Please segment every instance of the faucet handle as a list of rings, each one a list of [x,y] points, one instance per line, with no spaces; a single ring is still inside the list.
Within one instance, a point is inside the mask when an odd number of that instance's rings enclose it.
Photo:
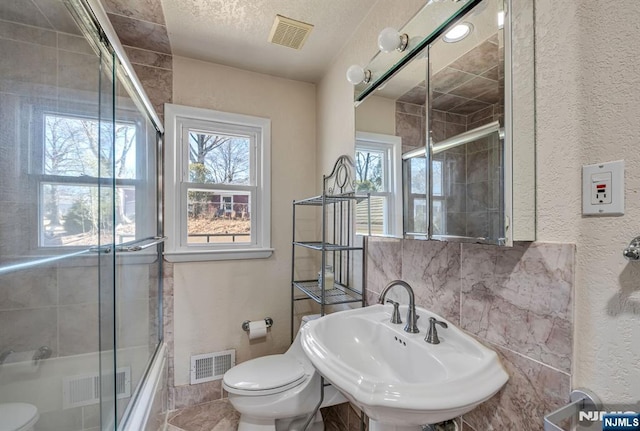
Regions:
[[[439,344],[440,342],[437,332],[436,324],[444,328],[448,328],[447,322],[440,321],[433,317],[429,317],[429,329],[426,337],[425,338],[425,342],[432,344]]]
[[[402,322],[400,315],[399,308],[399,303],[388,298],[386,302],[392,304],[394,308],[393,309],[393,313],[390,322],[394,324],[401,324]]]

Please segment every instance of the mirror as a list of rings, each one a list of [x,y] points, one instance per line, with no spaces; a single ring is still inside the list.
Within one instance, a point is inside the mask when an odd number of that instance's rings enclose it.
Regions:
[[[449,21],[422,43],[423,47],[394,70],[372,72],[372,76],[390,76],[386,79],[372,82],[364,99],[363,84],[356,88],[356,160],[365,167],[369,148],[360,137],[368,136],[370,142],[390,142],[402,152],[401,163],[390,158],[388,172],[401,174],[400,188],[387,190],[390,199],[402,197],[402,227],[394,226],[374,232],[411,238],[475,242],[510,246],[514,240],[535,240],[534,122],[532,20],[532,10],[525,0],[483,0],[474,3],[466,12]],[[458,41],[448,40],[449,31],[462,22],[468,26],[468,35]],[[385,218],[385,210],[372,210],[372,220]],[[374,67],[384,53],[378,53],[368,67]],[[417,16],[427,12],[432,3],[428,3]]]

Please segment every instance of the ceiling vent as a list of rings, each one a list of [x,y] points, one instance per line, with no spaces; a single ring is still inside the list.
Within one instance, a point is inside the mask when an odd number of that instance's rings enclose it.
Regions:
[[[301,49],[307,39],[309,34],[313,28],[313,25],[279,15],[277,14],[268,40],[272,43],[296,49]]]

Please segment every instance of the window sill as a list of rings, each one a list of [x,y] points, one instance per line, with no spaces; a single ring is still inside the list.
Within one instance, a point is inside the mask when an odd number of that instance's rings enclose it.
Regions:
[[[218,250],[220,251],[206,250],[174,251],[164,251],[164,259],[171,263],[180,262],[197,262],[208,261],[231,260],[256,259],[265,259],[270,257],[275,250],[271,248],[257,248],[255,249]]]

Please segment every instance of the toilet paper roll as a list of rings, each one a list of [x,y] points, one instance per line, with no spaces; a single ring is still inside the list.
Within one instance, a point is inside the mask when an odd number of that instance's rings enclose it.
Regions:
[[[267,331],[267,326],[265,320],[258,320],[249,322],[249,339],[252,340],[266,337]]]

